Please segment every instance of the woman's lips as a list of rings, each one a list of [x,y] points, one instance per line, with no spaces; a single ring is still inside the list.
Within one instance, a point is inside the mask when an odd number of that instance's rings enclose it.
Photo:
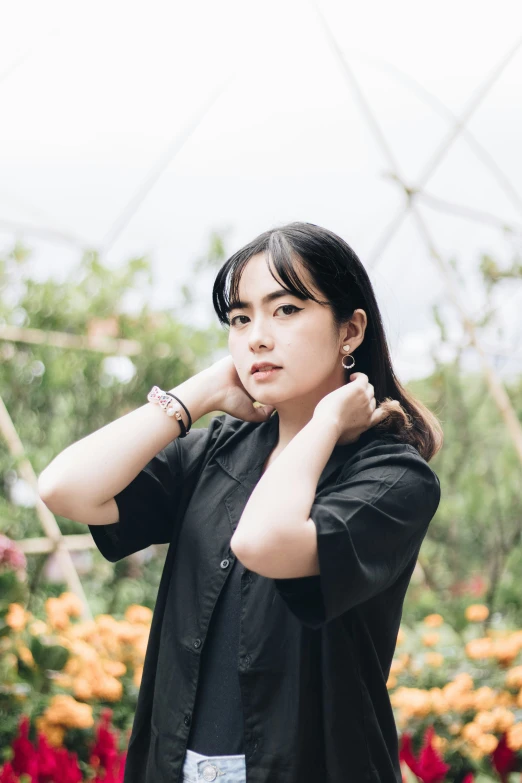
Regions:
[[[283,368],[271,368],[257,371],[253,373],[253,377],[258,380],[261,380],[269,378],[274,377],[277,372]]]

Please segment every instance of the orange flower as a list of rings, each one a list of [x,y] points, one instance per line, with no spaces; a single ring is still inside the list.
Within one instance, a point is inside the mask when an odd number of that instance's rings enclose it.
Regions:
[[[431,651],[433,652],[426,652],[424,655],[427,664],[434,667],[440,667],[444,662],[444,656],[440,653]]]
[[[13,630],[18,632],[24,629],[28,618],[30,616],[19,603],[9,603],[8,612],[5,617],[6,624]]]
[[[422,636],[422,643],[426,646],[433,646],[437,644],[439,640],[440,636],[437,632],[433,632],[431,633],[427,633]]]
[[[493,640],[488,637],[482,637],[484,638],[475,639],[468,642],[465,646],[466,655],[470,658],[474,659],[491,657],[493,652],[494,644]]]
[[[426,626],[430,627],[438,627],[443,624],[444,620],[442,616],[436,613],[425,616],[423,621]]]
[[[62,604],[64,610],[68,615],[77,616],[82,616],[84,607],[81,599],[75,594],[71,592],[65,592],[60,595],[60,600]]]
[[[488,607],[482,604],[471,604],[466,608],[465,613],[466,619],[471,622],[477,622],[484,621],[489,615],[489,611]]]
[[[129,606],[125,612],[125,619],[132,623],[141,623],[150,625],[152,618],[152,610],[146,607],[134,603],[133,605]]]

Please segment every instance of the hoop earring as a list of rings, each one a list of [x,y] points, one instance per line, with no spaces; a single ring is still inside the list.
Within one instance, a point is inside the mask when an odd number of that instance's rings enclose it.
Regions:
[[[342,366],[346,369],[352,369],[355,364],[355,358],[350,354],[346,355],[348,356],[343,356],[342,361]],[[343,363],[345,358],[350,358],[353,360],[351,365],[347,366]],[[345,345],[344,347],[343,345],[343,350],[347,351],[351,350],[349,345]]]

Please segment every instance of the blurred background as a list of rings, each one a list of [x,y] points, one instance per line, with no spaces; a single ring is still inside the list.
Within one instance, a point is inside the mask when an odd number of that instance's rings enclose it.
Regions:
[[[409,0],[352,5],[338,0],[269,0],[257,6],[232,0],[194,3],[22,1],[0,7],[0,587],[0,669],[0,744],[6,761],[19,715],[30,711],[53,742],[75,748],[88,766],[78,707],[88,705],[95,716],[110,705],[117,727],[128,728],[140,680],[140,668],[166,547],[152,547],[113,565],[102,559],[84,525],[52,515],[37,498],[35,478],[64,447],[140,405],[158,378],[170,388],[227,353],[227,340],[210,303],[216,269],[237,249],[263,230],[294,220],[310,221],[335,231],[353,247],[370,274],[386,327],[396,374],[441,419],[446,442],[431,464],[441,480],[442,500],[422,548],[404,606],[404,635],[388,687],[442,688],[464,671],[484,687],[498,687],[504,723],[485,719],[479,733],[458,733],[481,710],[445,704],[446,723],[432,711],[395,713],[400,727],[412,730],[418,747],[425,728],[433,724],[456,781],[468,763],[487,780],[496,780],[495,749],[506,741],[517,765],[522,745],[522,699],[515,674],[506,685],[504,669],[522,662],[517,628],[522,628],[522,387],[522,257],[522,6],[513,0],[489,4],[443,1],[429,7]],[[138,630],[131,652],[112,654],[114,666],[79,677],[86,660],[67,648],[63,634],[101,617],[113,642],[122,622]],[[71,697],[69,725],[51,720],[48,711],[55,695]],[[96,648],[87,624],[83,641]]]

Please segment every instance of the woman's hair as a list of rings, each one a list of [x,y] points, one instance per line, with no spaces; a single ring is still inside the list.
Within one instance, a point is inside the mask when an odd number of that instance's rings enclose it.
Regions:
[[[232,308],[231,304],[238,300],[238,290],[242,272],[251,256],[267,251],[281,280],[289,291],[331,308],[335,328],[340,329],[342,324],[349,321],[357,308],[363,309],[367,316],[367,324],[363,341],[356,350],[357,370],[366,374],[373,385],[376,403],[390,412],[374,429],[392,434],[400,441],[413,445],[427,462],[439,451],[443,443],[443,430],[436,416],[423,404],[404,388],[394,374],[381,316],[370,279],[358,256],[344,240],[328,229],[306,222],[293,222],[264,232],[235,253],[220,268],[214,283],[212,296],[214,308],[221,324],[229,326],[228,314]],[[293,262],[296,256],[307,270],[317,289],[325,295],[326,301],[318,299],[304,285]],[[352,370],[346,370],[347,381]]]

